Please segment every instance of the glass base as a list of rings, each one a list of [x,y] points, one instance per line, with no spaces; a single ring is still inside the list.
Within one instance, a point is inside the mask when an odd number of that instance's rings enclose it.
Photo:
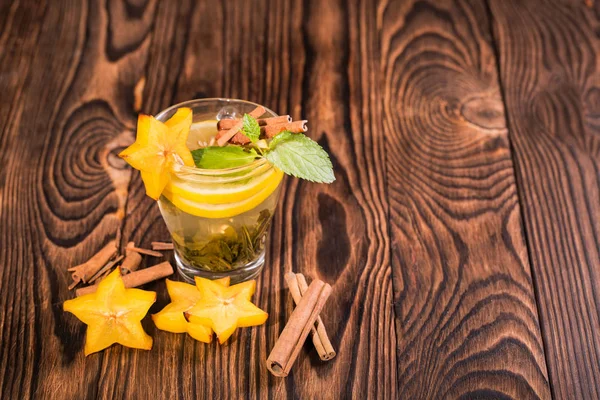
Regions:
[[[174,253],[177,269],[180,276],[187,282],[194,284],[194,278],[196,276],[213,280],[223,278],[230,277],[231,281],[231,285],[256,278],[263,269],[265,260],[265,251],[264,248],[256,259],[242,267],[229,271],[223,272],[203,270],[192,266],[186,262],[176,251]]]

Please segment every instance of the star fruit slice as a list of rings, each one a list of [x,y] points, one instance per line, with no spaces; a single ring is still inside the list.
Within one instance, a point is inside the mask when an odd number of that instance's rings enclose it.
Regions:
[[[194,166],[194,161],[186,142],[192,121],[192,112],[190,108],[180,108],[170,119],[163,123],[148,115],[140,115],[138,119],[136,142],[118,154],[134,168],[140,170],[146,190],[146,194],[157,201],[170,179],[171,171],[174,163],[180,162],[187,166]]]
[[[208,279],[196,277],[196,284],[200,293],[200,300],[190,309],[186,313],[190,322],[209,325],[216,333],[219,343],[223,344],[235,331],[239,327],[245,327],[261,325],[267,320],[268,314],[253,304],[250,300],[255,291],[256,285],[256,280],[247,281],[228,287],[224,287]]]
[[[212,330],[208,325],[188,322],[185,318],[184,313],[196,304],[200,299],[200,293],[196,286],[182,282],[171,281],[167,279],[166,282],[168,292],[172,302],[168,304],[159,312],[151,316],[158,329],[165,331],[176,333],[188,333],[192,338],[206,343],[210,343],[212,339]],[[215,282],[225,287],[229,286],[230,277],[215,280]]]
[[[63,305],[64,311],[70,312],[87,325],[86,338],[84,351],[86,356],[104,349],[115,343],[128,347],[148,350],[152,349],[153,339],[144,331],[140,321],[142,320],[156,299],[156,293],[139,289],[126,289],[120,275],[120,268],[117,269],[101,281],[96,292],[79,297],[75,299],[65,301]]]

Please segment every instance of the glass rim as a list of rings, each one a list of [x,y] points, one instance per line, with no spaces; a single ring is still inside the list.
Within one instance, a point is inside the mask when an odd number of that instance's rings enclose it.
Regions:
[[[174,168],[174,173],[185,172],[183,173],[207,176],[215,176],[226,175],[250,169],[254,169],[264,165],[268,161],[264,158],[260,158],[241,166],[219,169],[207,169],[177,164]],[[260,104],[246,100],[231,98],[212,98],[192,99],[172,105],[156,114],[155,118],[159,120],[166,114],[182,107],[190,107],[193,105],[200,103],[206,103],[219,101],[224,102],[235,102],[264,107],[267,114],[271,114],[272,118],[278,116],[274,111]]]

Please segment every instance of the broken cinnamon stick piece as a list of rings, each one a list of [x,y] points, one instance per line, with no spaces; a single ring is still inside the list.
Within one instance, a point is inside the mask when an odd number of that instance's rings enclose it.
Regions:
[[[72,276],[73,282],[69,287],[70,290],[80,282],[85,283],[105,265],[117,252],[116,241],[111,239],[106,245],[87,261],[84,263],[68,269],[69,272],[73,272]]]
[[[236,123],[240,121],[241,120],[237,118],[235,119],[229,118],[225,118],[227,119],[222,119],[218,121],[217,126],[218,131],[224,130],[223,131],[231,129]]]
[[[272,138],[278,134],[284,131],[289,131],[295,133],[301,133],[307,131],[307,122],[308,121],[304,120],[286,123],[273,125],[268,125],[261,128],[261,135],[263,135],[267,138]]]
[[[293,121],[289,115],[283,115],[281,116],[273,117],[261,119],[257,119],[259,126],[272,125],[286,123]],[[227,130],[232,128],[239,119],[222,119],[217,123],[218,130]]]
[[[73,278],[73,282],[68,286],[68,290],[71,290],[81,282],[81,279],[77,279]]]
[[[142,285],[168,276],[173,274],[173,269],[171,265],[168,261],[163,262],[163,263],[122,276],[123,282],[126,288],[130,288],[137,287]],[[76,296],[81,296],[87,294],[93,293],[97,290],[98,284],[82,288],[76,290]]]
[[[315,339],[320,343],[323,348],[323,353],[319,352],[320,360],[327,361],[332,359],[337,355],[332,345],[327,333],[323,321],[319,315],[316,321],[315,327],[312,331],[313,337],[313,343],[315,343]],[[297,273],[296,276],[297,282],[300,290],[300,294],[303,296],[308,289],[308,285],[305,277],[302,273]]]
[[[125,275],[135,271],[139,268],[142,260],[142,256],[138,253],[134,251],[127,251],[127,255],[120,266],[122,275]]]
[[[135,242],[131,241],[129,242],[128,242],[125,248],[125,254],[127,255],[132,252],[131,248],[135,247]]]
[[[331,292],[331,286],[320,280],[315,279],[310,285],[298,305],[294,310],[277,341],[267,360],[267,368],[274,376],[283,377],[287,376],[316,320]]]
[[[218,146],[224,146],[235,134],[239,132],[239,131],[243,126],[243,120],[238,120],[231,129],[219,131],[215,137],[217,141],[218,142],[216,142]]]
[[[102,280],[112,272],[110,269],[107,269],[101,277],[97,278],[96,278],[95,282],[96,280],[100,281]]]
[[[147,249],[138,248],[133,245],[133,242],[129,242],[126,248],[126,250],[133,251],[138,253],[156,257],[163,257],[162,253],[155,251]]]
[[[243,126],[243,119],[239,119],[229,130],[220,131],[216,136],[218,146],[224,146]],[[266,112],[265,108],[261,106],[257,106],[254,110],[247,114],[255,118],[258,118]]]
[[[240,132],[238,132],[230,139],[229,143],[243,145],[251,143],[251,141],[247,136]]]
[[[114,266],[118,263],[125,257],[121,256],[120,256],[115,259],[109,262],[88,280],[88,283],[93,283],[98,280],[102,278],[106,275],[106,273],[111,271]]]
[[[175,248],[174,247],[173,243],[163,242],[151,242],[152,250],[158,251],[156,250],[172,250]]]

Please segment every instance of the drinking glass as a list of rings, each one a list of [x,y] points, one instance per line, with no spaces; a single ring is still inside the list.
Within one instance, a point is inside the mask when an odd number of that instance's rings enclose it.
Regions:
[[[266,242],[272,217],[276,207],[283,173],[262,157],[242,166],[223,169],[206,169],[177,165],[172,172],[172,179],[158,201],[159,208],[172,238],[178,271],[185,280],[192,282],[195,276],[215,279],[230,277],[232,284],[256,277],[264,266]],[[193,112],[192,130],[187,143],[190,149],[198,148],[197,137],[191,133],[198,122],[228,118],[239,118],[256,108],[257,104],[241,100],[216,98],[189,101],[175,105],[159,113],[156,118],[164,123],[181,107],[190,107]],[[265,108],[266,112],[261,118],[278,116],[273,112]]]

